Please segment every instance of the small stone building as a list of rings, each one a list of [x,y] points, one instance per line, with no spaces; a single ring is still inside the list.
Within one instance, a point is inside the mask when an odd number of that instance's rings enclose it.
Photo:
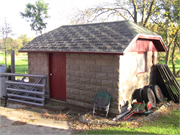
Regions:
[[[83,107],[90,108],[92,109],[95,94],[99,91],[105,91],[110,93],[112,97],[110,108],[110,112],[113,113],[118,114],[122,112],[121,107],[125,105],[127,101],[130,101],[132,94],[135,89],[140,88],[153,82],[154,73],[153,72],[153,65],[157,63],[157,51],[167,51],[166,47],[161,37],[145,28],[138,25],[130,21],[119,21],[117,22],[113,22],[90,24],[76,25],[62,26],[54,30],[37,37],[19,50],[19,52],[28,52],[29,74],[45,74],[48,78],[46,93],[46,97],[62,100],[70,104]]]

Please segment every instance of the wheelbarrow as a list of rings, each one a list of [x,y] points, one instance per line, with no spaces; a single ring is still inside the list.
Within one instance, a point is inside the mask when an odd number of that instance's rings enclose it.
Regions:
[[[124,121],[130,118],[133,114],[138,113],[149,114],[150,112],[150,110],[152,107],[151,103],[149,102],[145,104],[144,100],[142,104],[142,102],[132,102],[131,100],[131,106],[132,106],[129,113],[124,117],[123,121]]]

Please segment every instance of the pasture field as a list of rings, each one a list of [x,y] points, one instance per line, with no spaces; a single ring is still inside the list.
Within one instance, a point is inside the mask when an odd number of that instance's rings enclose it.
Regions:
[[[28,75],[28,58],[26,53],[19,53],[19,55],[15,56],[15,71],[16,73],[25,74],[25,71]],[[5,59],[4,61],[5,56],[3,52],[2,54],[0,51],[0,65],[5,65]],[[11,56],[9,55],[7,55],[7,64],[8,66],[11,65]]]

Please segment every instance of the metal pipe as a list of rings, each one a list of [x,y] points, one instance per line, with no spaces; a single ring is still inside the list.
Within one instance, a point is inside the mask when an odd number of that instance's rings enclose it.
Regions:
[[[31,77],[35,77],[40,78],[38,77],[42,78],[46,78],[46,75],[41,75],[27,74],[23,74],[9,73],[0,73],[0,75],[11,76],[20,76]]]
[[[26,93],[35,94],[40,95],[44,95],[45,93],[46,92],[42,92],[32,91],[20,89],[6,88],[7,91],[12,91]]]
[[[40,104],[41,103],[37,103],[25,101],[18,100],[10,98],[8,98],[8,100],[13,101],[24,103],[29,104],[40,106],[44,106],[44,102]]]
[[[41,102],[44,101],[44,97],[43,99],[41,98],[37,98],[25,96],[16,95],[12,94],[7,94],[8,96],[8,100],[10,96],[11,97],[23,98],[32,100],[41,101]]]
[[[30,86],[39,87],[45,87],[45,84],[38,84],[32,83],[18,82],[10,81],[6,81],[6,84],[22,85]]]

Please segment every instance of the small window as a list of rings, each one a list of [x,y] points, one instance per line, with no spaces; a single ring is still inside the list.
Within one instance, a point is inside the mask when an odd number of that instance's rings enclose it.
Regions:
[[[138,53],[138,73],[141,73],[146,72],[146,53]]]

